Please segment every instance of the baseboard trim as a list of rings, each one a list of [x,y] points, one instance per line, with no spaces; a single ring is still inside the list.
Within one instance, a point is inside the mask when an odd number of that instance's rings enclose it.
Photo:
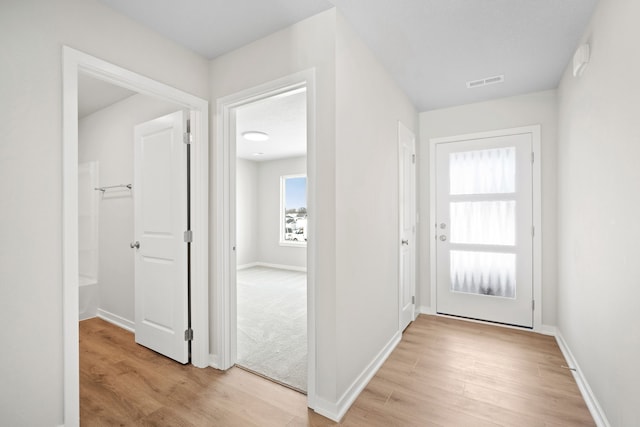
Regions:
[[[435,309],[429,306],[419,306],[418,309],[419,313],[422,314],[431,315],[435,315],[436,313]]]
[[[260,262],[256,262],[255,265],[257,266],[270,268],[286,270],[302,272],[307,272],[307,268],[306,267],[302,267],[286,265],[269,263]]]
[[[316,396],[314,408],[315,412],[337,422],[341,420],[353,403],[390,355],[399,343],[401,339],[402,334],[398,331],[378,354],[361,373],[340,398],[337,402],[331,402],[319,396]]]
[[[106,321],[126,330],[130,332],[135,333],[135,323],[118,315],[112,313],[102,309],[98,309],[97,313],[97,317],[98,317]]]
[[[550,325],[546,325],[542,324],[538,328],[534,328],[534,332],[536,332],[543,335],[551,336],[555,337],[557,334],[557,328],[554,326]]]
[[[598,427],[611,427],[602,408],[597,400],[584,375],[572,353],[560,330],[557,330],[555,336],[558,344],[567,362],[568,366],[575,369],[572,372],[575,380],[589,410],[595,422]]]
[[[219,357],[215,354],[209,354],[209,366],[215,369],[220,370],[221,370],[218,358]]]
[[[250,268],[257,266],[258,263],[254,262],[253,263],[249,263],[240,265],[237,266],[237,270],[242,270]]]
[[[243,270],[254,267],[262,267],[278,269],[285,270],[301,272],[307,272],[307,268],[303,267],[287,265],[270,263],[262,262],[254,262],[250,263],[244,264],[237,266],[237,270]]]

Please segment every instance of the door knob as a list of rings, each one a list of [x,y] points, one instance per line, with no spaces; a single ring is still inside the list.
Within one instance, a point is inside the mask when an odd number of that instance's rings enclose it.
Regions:
[[[447,240],[447,236],[445,235],[441,235],[440,234],[439,239],[444,242],[445,241]]]
[[[407,240],[401,240],[402,245],[408,245],[409,243],[409,241]]]
[[[130,243],[130,247],[133,248],[139,249],[140,247],[140,243],[139,241],[135,241],[135,242]]]

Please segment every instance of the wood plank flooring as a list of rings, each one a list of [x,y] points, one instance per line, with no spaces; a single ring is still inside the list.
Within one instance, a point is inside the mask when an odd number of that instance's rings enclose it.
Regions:
[[[526,332],[432,316],[420,316],[403,334],[403,340],[353,405],[341,423],[347,426],[582,426],[595,425],[569,371],[560,366],[566,364],[553,338]],[[89,426],[328,426],[334,423],[306,408],[306,396],[236,368],[224,372],[181,365],[136,344],[132,334],[99,319],[90,319],[80,323],[80,395],[81,425]]]

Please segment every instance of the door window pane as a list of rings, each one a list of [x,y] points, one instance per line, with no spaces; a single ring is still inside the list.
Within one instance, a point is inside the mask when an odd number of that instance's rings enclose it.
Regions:
[[[516,293],[516,255],[507,253],[476,252],[451,250],[450,258],[451,291],[475,294],[514,298]]]
[[[465,244],[510,245],[515,245],[515,213],[516,201],[483,201],[481,202],[450,202],[450,211],[451,233],[450,238],[452,243]]]
[[[486,194],[497,193],[515,193],[515,161],[516,151],[515,147],[505,147],[490,149],[450,153],[449,157],[450,169],[450,195]]]

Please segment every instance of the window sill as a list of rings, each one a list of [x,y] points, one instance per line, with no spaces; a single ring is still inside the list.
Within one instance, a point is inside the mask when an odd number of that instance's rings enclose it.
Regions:
[[[291,247],[299,247],[306,248],[307,246],[307,242],[287,241],[280,241],[279,244],[280,246]]]

